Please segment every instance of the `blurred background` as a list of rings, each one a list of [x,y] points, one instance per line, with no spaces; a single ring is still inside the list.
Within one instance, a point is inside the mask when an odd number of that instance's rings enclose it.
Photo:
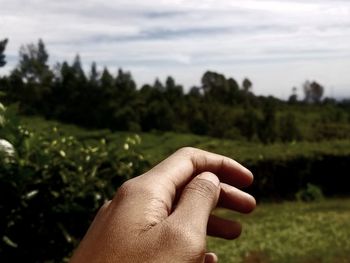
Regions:
[[[222,262],[265,263],[269,262],[334,263],[350,262],[350,73],[350,2],[317,0],[231,1],[226,0],[110,1],[42,1],[0,1],[0,262],[66,262],[84,234],[101,204],[112,197],[115,191],[124,181],[142,173],[181,147],[192,146],[232,157],[254,172],[255,183],[246,190],[256,197],[259,206],[251,215],[241,215],[218,209],[215,213],[242,221],[245,230],[240,238],[231,242],[208,237],[208,248],[217,252]]]

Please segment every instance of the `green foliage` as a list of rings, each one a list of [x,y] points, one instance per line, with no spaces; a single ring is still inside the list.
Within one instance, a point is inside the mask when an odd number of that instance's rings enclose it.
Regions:
[[[315,123],[314,126],[315,133],[314,138],[315,141],[333,140],[336,139],[348,139],[350,135],[350,127],[348,124],[344,123],[335,123],[330,122],[326,123]]]
[[[279,122],[280,127],[279,131],[281,140],[284,142],[296,141],[301,140],[301,133],[297,125],[295,115],[290,112],[280,117]]]
[[[49,55],[42,40],[37,43],[21,47],[18,66],[7,76],[0,79],[1,91],[7,104],[18,103],[20,113],[40,115],[45,117],[79,125],[89,128],[102,128],[123,131],[161,131],[186,132],[217,137],[262,142],[266,144],[277,142],[292,142],[296,140],[314,141],[321,140],[350,139],[350,111],[347,102],[341,103],[331,99],[326,99],[321,103],[324,88],[316,82],[305,82],[304,89],[306,97],[304,102],[298,101],[296,88],[292,89],[293,94],[288,103],[272,97],[257,96],[252,92],[253,82],[246,77],[240,86],[235,79],[213,71],[208,71],[203,74],[200,86],[192,88],[187,94],[171,75],[163,82],[158,78],[152,85],[145,84],[139,90],[130,72],[120,69],[114,76],[105,67],[101,73],[96,64],[92,63],[89,73],[85,74],[79,54],[75,57],[72,63],[64,62],[56,64],[54,68],[50,68],[47,63]]]
[[[265,144],[259,143],[255,141],[251,142],[240,140],[236,140],[218,139],[210,137],[187,134],[163,133],[146,133],[142,135],[144,142],[141,146],[140,150],[151,163],[155,164],[163,159],[181,147],[186,146],[190,146],[228,156],[233,158],[252,170],[255,176],[254,185],[248,190],[252,193],[260,200],[271,199],[276,200],[287,199],[291,200],[295,198],[295,194],[308,183],[319,185],[327,196],[342,195],[346,195],[350,194],[348,186],[350,182],[350,178],[343,173],[334,173],[334,166],[340,171],[346,171],[350,169],[350,140],[315,142],[301,142]],[[328,174],[332,174],[331,178]]]
[[[134,150],[134,145],[140,143],[140,137],[136,136],[128,137],[122,148],[111,147],[104,138],[90,144],[79,141],[73,136],[68,136],[59,129],[55,127],[39,132],[33,132],[21,126],[17,126],[13,129],[5,131],[1,129],[1,137],[11,141],[15,147],[15,152],[10,160],[5,158],[0,158],[0,234],[0,262],[61,262],[65,261],[86,231],[98,208],[107,200],[111,198],[119,185],[126,180],[143,172],[148,168],[148,162],[144,160],[143,156]],[[6,126],[12,125],[12,120],[8,120]]]
[[[6,66],[5,65],[6,63],[5,59],[5,55],[3,54],[6,46],[8,42],[8,39],[3,39],[5,40],[0,41],[0,67]]]
[[[62,258],[67,256],[83,234],[100,204],[113,193],[118,184],[125,180],[124,175],[132,176],[133,172],[138,175],[146,164],[136,152],[142,152],[145,159],[155,164],[182,146],[192,146],[226,155],[234,158],[253,170],[255,177],[253,188],[249,189],[259,200],[267,198],[271,199],[294,198],[297,191],[309,182],[321,186],[326,196],[331,194],[348,193],[349,177],[342,173],[334,173],[334,166],[341,171],[349,170],[350,140],[330,141],[313,143],[303,142],[264,144],[252,142],[225,140],[187,134],[163,133],[142,133],[143,143],[137,146],[137,137],[127,138],[126,133],[112,133],[107,130],[87,130],[71,125],[63,125],[56,122],[30,117],[22,118],[22,129],[17,129],[18,125],[12,125],[19,132],[13,138],[4,133],[6,139],[15,144],[16,138],[25,140],[15,147],[18,156],[15,163],[1,166],[0,188],[0,214],[5,216],[0,218],[0,232],[2,240],[0,261],[50,262],[63,262]],[[295,256],[301,260],[308,256],[317,255],[336,240],[347,240],[347,235],[337,228],[344,228],[345,216],[337,219],[335,213],[329,219],[328,209],[347,209],[338,207],[341,203],[325,203],[291,204],[284,209],[269,206],[263,214],[259,213],[245,221],[246,230],[232,250],[232,243],[224,243],[218,240],[210,241],[210,246],[218,252],[223,261],[231,262],[233,259],[248,258],[253,254],[266,257],[273,262],[296,262]],[[338,246],[328,258],[340,256],[347,251],[345,246]],[[314,209],[327,213],[328,221],[323,216],[315,218],[314,213],[303,214]],[[314,252],[300,250],[299,246],[292,246],[293,242],[301,242]],[[77,164],[71,164],[76,159],[83,163],[83,171],[76,174]],[[82,152],[74,146],[68,147],[69,143],[77,144],[89,152]],[[66,184],[58,171],[63,171],[68,179]],[[329,228],[329,220],[334,220],[336,230]],[[98,167],[95,177],[91,177],[95,162]],[[105,150],[111,158],[99,157]],[[22,166],[18,166],[18,160],[29,160]],[[37,153],[38,149],[49,149],[48,156],[41,150]],[[312,236],[320,242],[307,242]],[[46,164],[50,164],[51,168],[39,168]],[[25,150],[26,141],[29,141],[29,150]],[[52,191],[59,193],[58,197],[52,196]],[[85,163],[88,154],[92,161]],[[106,160],[106,165],[101,165],[101,160]],[[99,147],[98,152],[93,152],[95,147]],[[306,240],[304,231],[309,233]],[[134,166],[129,167],[130,159]],[[32,127],[26,130],[24,126]],[[300,231],[296,231],[295,225]]]
[[[309,82],[311,81],[306,81],[303,85],[304,92],[305,96],[304,100],[308,103],[318,103],[320,102],[324,92],[324,87],[315,81]]]
[[[263,143],[273,143],[278,137],[277,132],[276,111],[276,106],[273,100],[269,100],[264,104],[263,111],[263,118],[261,122],[260,121],[260,126],[258,131],[258,135],[260,139]]]
[[[253,84],[248,78],[245,78],[242,83],[242,86],[245,93],[246,93],[250,92]]]
[[[48,111],[47,105],[42,103],[51,93],[51,87],[53,76],[53,74],[48,65],[48,60],[49,56],[45,46],[42,40],[39,40],[37,45],[31,44],[21,47],[19,54],[20,59],[18,66],[11,74],[13,79],[17,79],[17,82],[21,82],[23,84],[16,87],[15,86],[16,92],[13,97],[20,101],[20,108],[23,112],[32,113],[39,113]]]
[[[257,113],[252,107],[248,106],[249,107],[246,107],[242,115],[238,118],[237,119],[237,127],[239,127],[242,136],[246,138],[250,141],[255,137],[256,137],[259,131],[258,129],[259,127],[259,121],[260,121],[259,117]]]
[[[321,188],[315,185],[308,183],[306,187],[306,188],[299,190],[296,194],[296,199],[299,201],[309,202],[316,201],[320,201],[324,199],[324,196]]]

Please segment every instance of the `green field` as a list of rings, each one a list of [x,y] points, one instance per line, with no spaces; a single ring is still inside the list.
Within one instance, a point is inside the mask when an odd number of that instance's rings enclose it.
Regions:
[[[220,262],[269,263],[341,263],[350,262],[350,199],[346,198],[326,199],[320,202],[308,203],[294,202],[260,203],[255,211],[249,215],[240,215],[223,210],[216,211],[216,213],[227,218],[237,219],[243,223],[244,231],[239,239],[232,241],[210,238],[208,240],[210,251],[215,251],[219,256]],[[321,143],[301,142],[285,144],[277,143],[270,145],[265,145],[253,142],[226,140],[188,134],[162,133],[140,133],[143,142],[137,148],[152,165],[158,162],[179,148],[185,146],[192,146],[227,155],[245,164],[265,160],[287,160],[299,157],[313,157],[324,154],[332,156],[350,156],[350,141],[326,141]],[[121,132],[112,133],[108,130],[86,130],[73,125],[65,125],[52,121],[44,121],[40,118],[30,118],[26,117],[21,120],[29,128],[47,135],[55,125],[62,132],[62,136],[68,136],[72,135],[89,144],[93,144],[103,138],[113,147],[121,147],[129,133]]]
[[[154,164],[160,161],[178,149],[185,146],[191,146],[225,155],[235,159],[243,163],[250,163],[259,160],[287,160],[296,157],[306,157],[324,154],[339,156],[350,155],[350,140],[338,140],[319,142],[305,142],[277,143],[266,145],[256,142],[221,139],[190,134],[181,134],[170,132],[155,132],[151,133],[137,133],[141,136],[142,142],[138,148],[144,155],[147,160]],[[101,138],[106,138],[110,144],[116,147],[121,147],[126,137],[133,133],[127,132],[115,132],[113,133],[109,130],[86,130],[74,125],[61,124],[55,121],[44,121],[39,117],[22,117],[22,122],[32,130],[45,133],[48,133],[52,127],[57,127],[61,130],[63,134],[68,136],[72,135],[89,143],[93,143]]]
[[[315,203],[308,203],[288,202],[276,204],[259,204],[254,212],[249,215],[238,215],[223,210],[217,211],[217,214],[230,218],[237,219],[242,222],[244,228],[241,237],[234,241],[229,241],[213,238],[209,238],[209,250],[214,251],[218,254],[220,262],[266,263],[341,263],[350,262],[350,199],[333,199]]]

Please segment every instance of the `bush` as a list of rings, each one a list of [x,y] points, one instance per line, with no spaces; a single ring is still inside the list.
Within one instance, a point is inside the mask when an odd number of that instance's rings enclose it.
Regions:
[[[346,173],[338,172],[334,172],[335,166],[338,171],[348,171],[350,168],[350,157],[348,153],[343,153],[339,152],[339,154],[321,153],[308,156],[295,156],[292,158],[271,158],[261,158],[261,160],[246,162],[247,167],[254,173],[254,180],[253,185],[249,187],[249,191],[258,199],[279,200],[287,199],[292,200],[296,198],[296,193],[303,189],[305,189],[301,192],[313,192],[313,187],[307,187],[307,184],[317,185],[321,189],[323,194],[328,197],[341,196],[350,196],[350,190],[348,186],[350,183],[350,178]]]
[[[0,262],[67,262],[72,251],[88,228],[97,210],[106,200],[111,198],[119,185],[126,180],[143,172],[148,167],[148,163],[141,155],[134,151],[132,146],[140,142],[139,136],[129,137],[125,143],[123,149],[112,150],[104,139],[97,142],[93,145],[87,145],[79,141],[75,137],[63,135],[58,128],[53,127],[48,131],[39,134],[35,134],[21,126],[15,128],[8,129],[6,133],[2,130],[2,137],[13,144],[16,152],[10,162],[0,158]],[[6,122],[7,126],[13,125],[13,121]]]
[[[305,188],[301,190],[296,193],[296,199],[299,201],[309,202],[316,201],[320,201],[323,199],[324,199],[323,193],[321,188],[315,185],[308,183],[306,187],[307,188]]]

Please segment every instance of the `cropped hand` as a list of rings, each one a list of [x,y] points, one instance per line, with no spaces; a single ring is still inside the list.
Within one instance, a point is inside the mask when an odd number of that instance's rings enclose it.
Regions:
[[[235,161],[223,156],[192,148],[183,148],[178,151],[144,174],[125,182],[118,190],[113,199],[105,204],[99,211],[85,236],[71,259],[71,263],[99,262],[108,263],[122,262],[126,263],[149,262],[217,262],[217,255],[206,251],[206,235],[210,235],[227,239],[233,239],[239,236],[241,232],[241,225],[237,222],[228,220],[211,215],[212,210],[217,206],[244,213],[252,211],[255,207],[255,198],[239,189],[252,183],[253,177],[251,172]]]

